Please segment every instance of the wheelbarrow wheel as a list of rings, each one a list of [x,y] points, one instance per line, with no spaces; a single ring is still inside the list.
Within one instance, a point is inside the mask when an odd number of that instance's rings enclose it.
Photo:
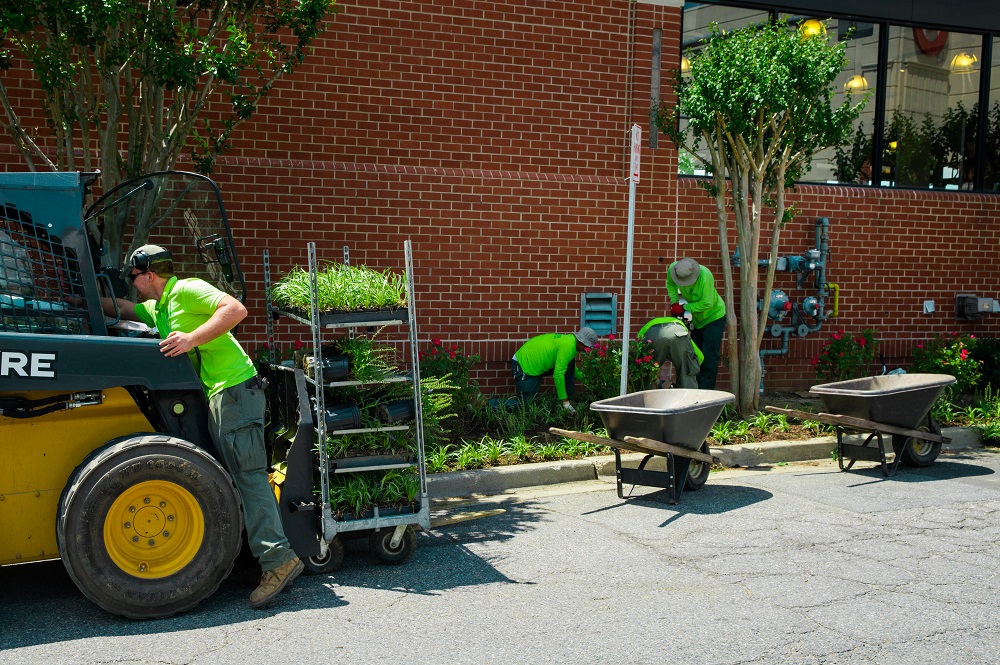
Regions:
[[[344,558],[344,546],[339,534],[330,541],[326,554],[323,556],[311,556],[303,559],[305,573],[315,575],[324,574],[328,574],[340,569],[343,564]]]
[[[691,459],[689,463],[687,478],[685,482],[685,490],[690,491],[700,490],[707,483],[711,468],[710,464],[702,461]],[[709,451],[707,442],[704,442],[700,450],[708,455]]]
[[[941,451],[941,443],[913,437],[907,437],[900,435],[893,435],[893,449],[899,455],[908,439],[909,443],[902,455],[901,464],[913,467],[926,467],[935,461]],[[929,424],[923,424],[916,428],[919,431],[929,432],[940,435],[941,431],[939,424],[933,418],[929,418]]]

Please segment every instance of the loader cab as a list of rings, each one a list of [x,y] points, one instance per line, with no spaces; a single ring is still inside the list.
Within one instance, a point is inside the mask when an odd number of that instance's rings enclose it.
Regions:
[[[156,244],[168,248],[172,254],[175,272],[179,276],[201,278],[243,302],[245,298],[245,281],[236,255],[227,217],[219,189],[212,180],[195,173],[169,171],[147,174],[124,182],[104,194],[87,209],[83,218],[93,251],[95,268],[103,287],[101,295],[132,296],[132,288],[126,277],[129,271],[125,264],[135,249],[144,244]]]

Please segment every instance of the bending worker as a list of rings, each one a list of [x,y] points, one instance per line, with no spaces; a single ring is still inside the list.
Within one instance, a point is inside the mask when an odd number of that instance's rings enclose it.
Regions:
[[[640,329],[638,335],[639,339],[648,339],[653,345],[653,361],[662,367],[668,359],[673,366],[675,371],[675,387],[697,389],[698,385],[697,378],[704,356],[693,340],[684,321],[674,317],[660,317],[651,320]]]
[[[160,350],[167,357],[189,356],[198,372],[209,401],[209,430],[222,464],[232,477],[242,501],[249,546],[264,570],[260,584],[250,595],[251,607],[259,608],[272,600],[305,568],[285,537],[276,498],[268,483],[263,427],[265,396],[252,361],[230,332],[248,313],[242,302],[198,278],[180,279],[175,275],[171,253],[158,245],[144,245],[133,252],[126,267],[127,276],[138,293],[139,303],[117,299],[121,319],[140,321],[157,329],[161,337]],[[101,298],[105,314],[114,315],[114,302],[109,298]]]
[[[725,303],[715,288],[714,277],[707,267],[701,266],[694,259],[684,258],[669,265],[667,273],[666,285],[671,303],[671,315],[682,318],[685,310],[692,314],[692,340],[705,355],[697,376],[698,389],[715,389],[723,335],[725,330]],[[685,300],[684,304],[679,303],[681,298]]]
[[[569,400],[575,390],[575,378],[582,378],[580,370],[575,367],[575,359],[578,353],[586,348],[591,348],[598,340],[597,332],[588,327],[583,327],[574,334],[551,333],[539,335],[528,340],[518,349],[511,361],[511,368],[518,395],[522,400],[530,400],[538,393],[543,375],[552,375],[557,396],[566,410],[575,411]]]

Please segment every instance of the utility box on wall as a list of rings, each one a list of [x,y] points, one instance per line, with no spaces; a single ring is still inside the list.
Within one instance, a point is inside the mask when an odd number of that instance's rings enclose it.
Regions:
[[[956,318],[960,320],[971,320],[980,318],[987,314],[996,313],[1000,313],[1000,303],[995,299],[978,297],[974,294],[956,294]]]
[[[581,310],[580,325],[592,328],[601,337],[616,333],[617,311],[617,295],[608,293],[582,293],[581,298]]]

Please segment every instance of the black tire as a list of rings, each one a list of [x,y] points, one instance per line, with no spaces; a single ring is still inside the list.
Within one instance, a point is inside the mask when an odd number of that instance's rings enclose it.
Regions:
[[[941,450],[941,443],[926,441],[928,440],[898,435],[893,435],[893,448],[897,455],[907,440],[910,442],[902,456],[901,464],[912,467],[926,467],[933,463],[939,455]],[[929,424],[923,424],[915,429],[922,431],[927,431],[940,435],[941,431],[939,424],[932,418],[928,419]]]
[[[60,500],[56,526],[59,549],[66,570],[83,594],[107,611],[132,618],[162,618],[187,610],[213,593],[230,572],[242,544],[243,518],[239,496],[228,473],[207,452],[184,440],[160,434],[147,434],[118,438],[95,451],[73,472]]]
[[[416,547],[415,529],[411,526],[407,526],[399,543],[395,549],[391,548],[391,542],[395,527],[384,527],[377,531],[373,531],[369,538],[369,548],[372,553],[380,562],[390,565],[399,565],[408,561],[413,557]]]
[[[305,566],[304,572],[307,574],[328,574],[340,569],[343,564],[344,558],[344,546],[339,534],[329,543],[326,555],[322,557],[318,556],[312,556],[304,558],[303,562]]]
[[[712,464],[692,459],[689,461],[688,474],[685,483],[684,489],[687,491],[695,491],[700,489],[707,483],[711,469]],[[709,450],[707,441],[701,447],[700,451],[708,454]]]

